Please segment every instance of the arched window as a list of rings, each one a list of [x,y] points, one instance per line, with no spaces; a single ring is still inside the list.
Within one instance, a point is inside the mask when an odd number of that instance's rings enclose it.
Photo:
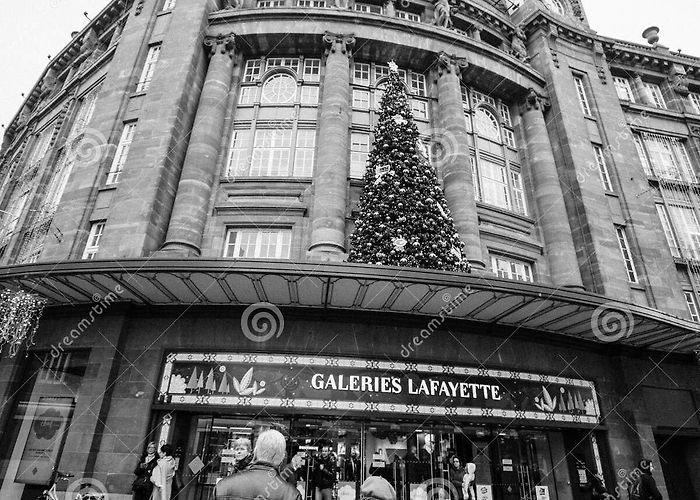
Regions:
[[[474,117],[476,130],[479,135],[498,142],[501,143],[500,127],[497,118],[487,109],[480,106],[475,111],[475,115]]]
[[[547,8],[556,13],[562,15],[564,15],[566,11],[561,1],[559,0],[543,0],[544,3]]]
[[[267,79],[262,88],[261,103],[272,104],[293,103],[295,99],[297,86],[296,79],[286,73],[278,73]]]

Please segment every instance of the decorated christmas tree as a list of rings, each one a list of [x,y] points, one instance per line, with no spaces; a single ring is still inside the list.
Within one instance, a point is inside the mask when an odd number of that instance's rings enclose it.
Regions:
[[[355,232],[351,236],[352,249],[349,255],[350,262],[459,271],[468,271],[468,264],[462,253],[463,244],[458,236],[435,172],[429,163],[426,149],[420,140],[417,127],[414,123],[405,88],[395,64],[391,61],[389,78],[381,103],[381,110],[372,151],[370,153],[364,178],[365,184],[360,200]]]

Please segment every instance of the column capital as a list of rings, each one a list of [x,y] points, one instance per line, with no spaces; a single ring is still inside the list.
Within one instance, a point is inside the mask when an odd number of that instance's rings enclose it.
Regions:
[[[441,75],[445,72],[450,73],[455,72],[459,77],[462,70],[465,70],[469,64],[466,58],[462,57],[458,57],[454,54],[450,55],[442,51],[437,55],[438,69],[438,74]]]
[[[355,39],[354,34],[339,34],[326,31],[323,36],[323,41],[325,46],[325,55],[339,51],[341,53],[350,55],[355,43]]]
[[[235,35],[233,32],[228,34],[220,34],[216,36],[205,36],[203,44],[210,49],[210,54],[213,55],[217,53],[226,54],[232,57],[235,49]]]
[[[541,110],[544,112],[550,105],[548,98],[540,94],[532,88],[530,88],[524,100],[521,104],[521,114],[527,111],[536,110]]]

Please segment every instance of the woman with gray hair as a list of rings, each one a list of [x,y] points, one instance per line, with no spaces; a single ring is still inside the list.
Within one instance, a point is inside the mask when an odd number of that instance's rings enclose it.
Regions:
[[[250,439],[241,437],[234,441],[233,452],[234,458],[235,460],[233,468],[233,473],[240,472],[250,465],[252,458],[252,445]]]
[[[279,431],[269,430],[260,434],[255,444],[252,463],[245,470],[221,480],[215,487],[215,496],[217,500],[301,500],[301,495],[298,490],[283,479],[279,473],[279,467],[283,463],[286,452],[286,442],[284,437]]]

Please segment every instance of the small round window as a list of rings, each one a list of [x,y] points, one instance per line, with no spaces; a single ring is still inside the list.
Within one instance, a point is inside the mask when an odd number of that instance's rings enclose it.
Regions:
[[[478,134],[492,140],[499,141],[500,143],[500,130],[498,121],[492,113],[486,109],[480,107],[476,109],[475,116],[475,125]]]
[[[263,86],[262,91],[261,102],[264,103],[278,104],[283,103],[290,103],[294,102],[297,86],[296,81],[292,76],[285,74],[277,74],[270,77]]]

